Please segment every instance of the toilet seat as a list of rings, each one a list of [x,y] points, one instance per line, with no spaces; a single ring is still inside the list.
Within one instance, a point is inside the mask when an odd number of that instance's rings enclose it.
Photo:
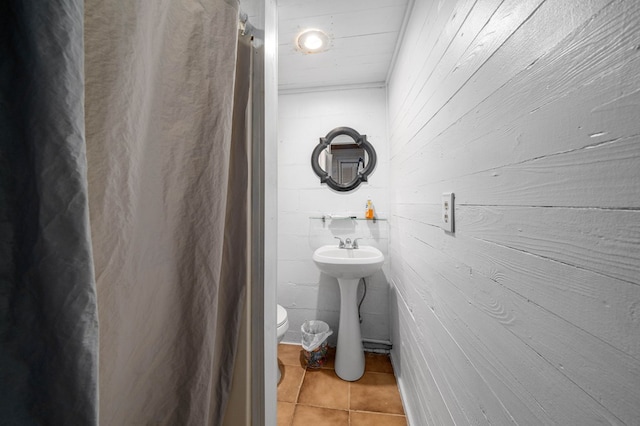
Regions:
[[[277,342],[278,344],[283,340],[284,336],[287,331],[289,327],[287,312],[285,308],[278,304],[277,305]],[[277,375],[278,383],[280,382],[282,375],[277,361],[276,363]]]
[[[278,304],[277,307],[277,327],[279,327],[283,325],[288,320],[287,316],[287,312],[285,308]]]

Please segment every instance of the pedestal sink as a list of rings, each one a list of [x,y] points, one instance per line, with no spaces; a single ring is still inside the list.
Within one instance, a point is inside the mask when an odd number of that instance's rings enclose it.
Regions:
[[[357,292],[358,284],[361,278],[370,276],[379,270],[384,262],[384,256],[377,248],[369,246],[360,246],[356,248],[341,248],[331,245],[319,247],[313,254],[313,259],[318,268],[323,272],[338,279],[341,297],[340,308],[340,315],[335,364],[335,370],[337,375],[344,380],[351,381],[357,380],[363,375],[365,363],[357,305]]]

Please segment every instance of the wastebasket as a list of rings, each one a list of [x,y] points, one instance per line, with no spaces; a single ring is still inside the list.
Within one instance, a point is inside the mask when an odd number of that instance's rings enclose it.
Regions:
[[[333,332],[326,322],[318,320],[307,320],[301,325],[302,337],[302,344],[304,355],[308,368],[319,368],[325,364],[328,345],[327,339]]]

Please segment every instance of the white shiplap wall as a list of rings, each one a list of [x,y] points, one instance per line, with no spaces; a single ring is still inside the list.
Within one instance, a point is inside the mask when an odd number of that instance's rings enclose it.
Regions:
[[[515,0],[453,1],[416,1],[388,88],[391,175],[390,278],[393,284],[391,314],[394,363],[411,425],[553,425],[640,424],[640,1]],[[456,234],[446,234],[439,228],[440,196],[447,191],[456,192]]]
[[[330,214],[351,214],[363,218],[366,199],[370,196],[376,207],[379,217],[388,218],[388,201],[389,163],[386,118],[386,92],[384,88],[361,89],[284,94],[279,95],[278,134],[278,303],[287,308],[290,326],[283,341],[300,344],[301,338],[300,326],[306,319],[319,319],[327,322],[336,333],[330,338],[330,344],[335,345],[338,327],[340,302],[339,288],[336,279],[319,273],[311,258],[315,248],[325,244],[338,244],[332,236],[351,237],[368,237],[360,243],[379,247],[386,256],[388,244],[388,221],[377,222],[342,220],[324,224],[321,220],[309,218]],[[348,194],[336,192],[321,184],[311,167],[311,153],[321,138],[334,128],[342,126],[351,127],[364,134],[376,149],[378,163],[368,182]],[[367,295],[362,307],[363,320],[362,329],[363,337],[378,340],[389,340],[388,266],[384,265],[383,271],[368,279]]]

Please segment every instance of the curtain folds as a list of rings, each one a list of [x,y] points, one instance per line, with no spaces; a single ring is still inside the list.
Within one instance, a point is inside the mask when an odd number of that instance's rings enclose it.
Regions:
[[[220,425],[229,391],[248,274],[248,154],[250,49],[245,39],[237,51],[238,6],[236,0],[113,0],[59,0],[37,1],[6,0],[0,3],[0,357],[0,425]]]
[[[97,425],[97,348],[98,332],[96,298],[88,217],[83,100],[83,2],[79,0],[23,1],[6,0],[0,3],[0,351],[0,424],[7,425]]]
[[[221,425],[232,381],[235,355],[237,350],[240,325],[249,277],[249,256],[250,236],[249,221],[250,159],[251,95],[252,51],[251,36],[239,34],[235,75],[232,133],[229,162],[229,188],[227,195],[224,235],[224,245],[220,283],[219,299],[224,302],[217,305],[218,324],[223,324],[225,328],[224,332],[218,332],[214,348],[214,359],[218,360],[219,367],[213,371],[213,383],[216,388],[215,397],[211,402],[212,407],[209,425]]]
[[[220,0],[194,1],[90,0],[85,3],[86,124],[90,215],[100,320],[100,422],[102,426],[142,424],[188,425],[219,424],[229,389],[239,321],[246,284],[247,158],[231,141],[236,131],[233,120],[238,14],[236,2]]]

